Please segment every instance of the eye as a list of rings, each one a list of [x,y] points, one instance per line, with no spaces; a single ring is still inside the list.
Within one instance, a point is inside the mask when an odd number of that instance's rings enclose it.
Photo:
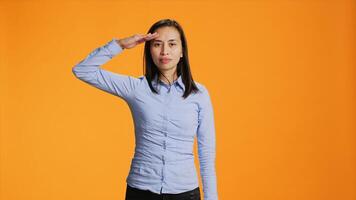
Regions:
[[[154,43],[153,47],[154,46],[155,47],[160,44],[158,43]]]
[[[171,45],[177,45],[175,43],[171,43]]]

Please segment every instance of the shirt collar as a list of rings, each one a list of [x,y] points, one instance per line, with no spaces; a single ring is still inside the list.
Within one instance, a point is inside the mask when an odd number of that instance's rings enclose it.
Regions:
[[[176,80],[171,84],[174,85],[179,85],[183,90],[183,91],[185,90],[185,86],[182,80],[182,76],[180,74],[177,79],[178,80]],[[167,84],[165,83],[159,79],[157,75],[154,75],[156,76],[152,79],[152,83],[155,87],[157,85],[157,81],[158,82],[162,84]]]

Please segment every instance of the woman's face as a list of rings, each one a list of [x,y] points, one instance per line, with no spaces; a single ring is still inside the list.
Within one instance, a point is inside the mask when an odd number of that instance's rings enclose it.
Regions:
[[[176,28],[172,27],[162,27],[155,30],[159,33],[158,37],[152,40],[150,46],[150,50],[152,57],[153,61],[160,71],[164,71],[171,70],[176,67],[181,57],[183,57],[181,40],[180,39],[180,35]]]

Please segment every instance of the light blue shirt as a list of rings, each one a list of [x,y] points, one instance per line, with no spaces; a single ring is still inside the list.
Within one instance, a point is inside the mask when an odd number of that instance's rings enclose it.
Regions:
[[[103,46],[95,49],[83,60],[71,69],[75,76],[79,79],[97,88],[121,98],[128,104],[134,120],[135,140],[135,150],[129,173],[126,179],[127,184],[138,189],[149,190],[155,193],[179,193],[194,189],[199,186],[193,151],[195,136],[198,142],[198,154],[203,187],[204,200],[218,200],[215,164],[215,131],[213,107],[207,88],[203,85],[194,81],[200,91],[196,93],[191,93],[185,100],[182,96],[185,88],[181,76],[170,85],[163,82],[156,76],[152,81],[153,87],[157,88],[159,94],[154,93],[150,90],[146,76],[135,77],[111,72],[101,68],[101,66],[123,51],[121,47],[114,38]]]

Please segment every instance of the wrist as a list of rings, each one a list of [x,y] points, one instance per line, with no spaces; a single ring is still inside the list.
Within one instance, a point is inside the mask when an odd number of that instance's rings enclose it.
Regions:
[[[125,49],[123,45],[121,40],[119,39],[116,40],[116,41],[119,46],[123,49]]]

